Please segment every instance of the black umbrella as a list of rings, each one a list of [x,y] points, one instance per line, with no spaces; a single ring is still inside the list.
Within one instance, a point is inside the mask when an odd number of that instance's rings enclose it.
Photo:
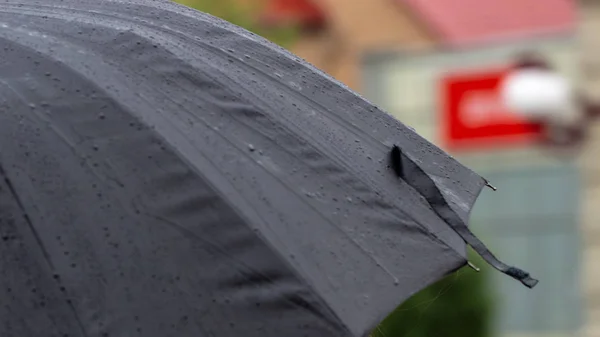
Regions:
[[[0,2],[0,271],[0,337],[79,336],[246,336],[276,337],[364,336],[402,301],[429,284],[466,264],[466,242],[497,268],[531,287],[537,283],[525,273],[498,262],[466,228],[470,209],[486,181],[353,92],[300,59],[257,36],[208,15],[166,1],[12,0]]]

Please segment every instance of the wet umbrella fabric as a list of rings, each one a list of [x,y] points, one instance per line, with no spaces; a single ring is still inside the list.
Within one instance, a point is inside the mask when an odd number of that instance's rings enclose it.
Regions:
[[[466,264],[466,241],[498,269],[533,287],[535,281],[522,271],[502,265],[465,227],[471,208],[486,181],[394,119],[305,62],[257,36],[202,13],[166,1],[10,0],[0,3],[0,299],[0,336],[158,336],[312,336],[365,336],[389,312],[415,292]]]

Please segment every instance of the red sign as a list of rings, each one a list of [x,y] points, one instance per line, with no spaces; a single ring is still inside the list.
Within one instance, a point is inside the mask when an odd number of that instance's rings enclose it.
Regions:
[[[500,92],[500,85],[508,70],[503,68],[497,68],[478,71],[457,72],[444,75],[441,79],[441,117],[442,139],[446,148],[457,150],[490,148],[522,145],[537,140],[541,135],[542,129],[539,124],[526,121],[522,117],[506,108],[501,99]]]

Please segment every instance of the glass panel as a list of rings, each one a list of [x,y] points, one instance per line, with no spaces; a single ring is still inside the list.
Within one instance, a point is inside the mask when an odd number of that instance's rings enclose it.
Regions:
[[[539,283],[539,289],[533,293],[536,297],[535,326],[536,330],[547,331],[570,331],[577,328],[579,321],[579,308],[577,298],[573,291],[579,289],[579,284],[573,283],[577,278],[572,276],[577,269],[572,267],[577,266],[576,257],[578,242],[572,231],[565,230],[561,232],[547,233],[537,236],[531,243],[537,264],[532,267],[532,272],[536,272],[544,281]],[[559,225],[565,226],[565,222]]]
[[[581,312],[579,281],[579,240],[577,228],[577,214],[579,186],[576,166],[565,163],[561,166],[545,166],[534,168],[491,170],[484,166],[480,172],[501,188],[496,193],[484,193],[475,206],[471,220],[472,225],[494,252],[509,264],[514,264],[529,271],[541,280],[539,285],[532,290],[525,289],[517,282],[498,273],[492,273],[493,282],[496,287],[499,300],[498,314],[496,323],[499,329],[507,333],[527,333],[536,332],[555,333],[559,332],[570,333],[576,330],[580,324]]]
[[[515,281],[497,273],[493,273],[492,279],[495,286],[497,298],[499,302],[497,308],[497,326],[499,331],[516,331],[523,332],[530,331],[531,315],[536,308],[536,303],[532,300],[533,296],[531,291]],[[495,250],[502,259],[508,263],[517,264],[522,268],[530,271],[532,263],[529,260],[529,238],[525,236],[504,236],[497,239]]]

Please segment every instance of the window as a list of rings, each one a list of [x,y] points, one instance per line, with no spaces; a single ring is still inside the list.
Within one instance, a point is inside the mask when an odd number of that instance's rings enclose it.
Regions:
[[[505,170],[491,170],[484,168],[476,171],[501,188],[496,192],[483,192],[474,209],[471,218],[471,227],[502,260],[509,264],[514,263],[532,273],[540,282],[536,288],[529,290],[513,280],[497,273],[491,273],[493,285],[497,292],[497,328],[507,336],[512,334],[533,333],[537,335],[574,336],[581,323],[580,280],[578,221],[579,197],[578,171],[572,164]]]

